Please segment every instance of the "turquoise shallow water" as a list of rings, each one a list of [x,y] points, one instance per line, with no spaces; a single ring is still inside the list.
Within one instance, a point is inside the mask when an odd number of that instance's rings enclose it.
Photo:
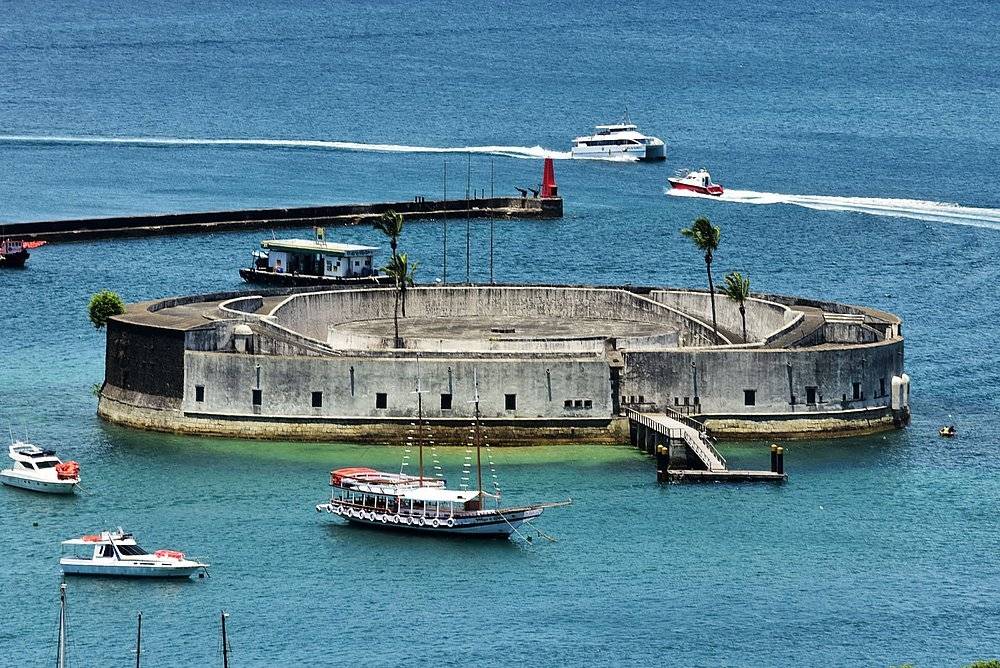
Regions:
[[[0,272],[0,415],[82,465],[88,494],[60,500],[0,488],[1,654],[20,666],[46,664],[54,655],[59,540],[122,523],[151,546],[178,547],[213,564],[211,579],[177,584],[72,580],[70,620],[74,666],[128,663],[136,611],[144,611],[145,665],[209,665],[220,661],[217,612],[230,610],[235,665],[466,665],[476,663],[551,665],[955,665],[1000,652],[998,391],[995,316],[1000,230],[986,213],[959,226],[926,214],[937,201],[996,210],[1000,54],[992,30],[999,18],[994,4],[836,2],[817,10],[783,2],[708,14],[697,7],[511,4],[488,11],[455,3],[415,8],[404,3],[231,8],[225,5],[81,6],[55,2],[5,5],[0,24],[6,95],[0,105],[0,135],[323,139],[417,146],[494,145],[566,149],[570,138],[630,107],[634,121],[668,141],[667,165],[556,162],[567,217],[556,222],[497,222],[496,272],[505,280],[702,285],[704,266],[675,230],[704,213],[725,230],[716,268],[749,272],[756,289],[869,304],[903,316],[915,422],[908,430],[864,439],[790,443],[785,486],[656,486],[650,461],[629,449],[591,446],[506,450],[497,455],[510,501],[573,498],[572,507],[546,512],[540,525],[559,542],[470,544],[353,530],[311,510],[326,497],[328,469],[349,464],[396,465],[401,451],[339,444],[248,443],[144,434],[101,424],[89,388],[102,379],[104,339],[86,322],[85,299],[106,286],[133,300],[240,287],[235,271],[266,231],[50,245],[34,254],[27,272]],[[441,194],[444,156],[251,146],[73,144],[0,139],[0,220],[355,201]],[[917,200],[918,218],[666,198],[663,180],[676,167],[703,164],[727,187],[766,193]],[[422,262],[424,281],[440,275],[441,225],[421,222],[407,230],[402,246]],[[538,182],[540,161],[494,157],[497,191]],[[449,229],[449,276],[464,276],[464,225]],[[735,464],[762,465],[767,453],[758,445],[732,443],[723,452]],[[473,278],[486,278],[486,224],[473,223]],[[465,193],[465,156],[448,156],[449,194]],[[489,188],[490,157],[472,157],[473,187]],[[367,227],[335,231],[344,241],[379,242]],[[943,423],[958,424],[959,438],[942,442],[935,431]]]

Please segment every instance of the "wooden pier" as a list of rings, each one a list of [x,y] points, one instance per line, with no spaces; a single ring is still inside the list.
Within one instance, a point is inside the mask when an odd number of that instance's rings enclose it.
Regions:
[[[625,413],[629,420],[630,440],[633,445],[655,458],[658,482],[742,482],[753,481],[782,482],[788,479],[784,470],[783,449],[775,445],[771,446],[771,470],[738,470],[730,469],[724,457],[717,450],[711,438],[697,421],[668,409],[664,412],[644,412],[626,406]]]

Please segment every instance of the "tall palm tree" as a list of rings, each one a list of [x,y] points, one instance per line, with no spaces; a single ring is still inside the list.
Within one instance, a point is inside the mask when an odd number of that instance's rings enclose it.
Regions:
[[[718,334],[714,287],[711,268],[714,253],[718,248],[721,232],[720,228],[713,225],[706,217],[700,217],[694,221],[691,227],[682,229],[680,234],[690,239],[699,250],[703,252],[707,271],[711,302],[713,332],[716,340],[718,339]]]
[[[398,240],[403,231],[404,225],[404,220],[402,215],[393,210],[389,210],[381,215],[381,216],[373,225],[375,230],[381,232],[389,238],[393,258],[397,257]]]
[[[374,229],[382,233],[389,238],[391,250],[391,263],[396,261],[398,254],[398,241],[403,231],[404,225],[404,221],[403,216],[394,210],[387,210],[373,225]],[[402,303],[402,314],[405,318],[405,297]]]
[[[384,268],[385,273],[393,279],[395,290],[394,317],[394,348],[402,348],[402,342],[399,335],[399,318],[401,301],[405,302],[406,289],[414,285],[414,276],[418,265],[415,261],[411,264],[408,260],[407,254],[394,255],[389,265]]]
[[[725,286],[722,291],[729,300],[738,304],[742,322],[743,343],[747,343],[746,312],[745,304],[750,295],[750,279],[735,271],[725,275]]]

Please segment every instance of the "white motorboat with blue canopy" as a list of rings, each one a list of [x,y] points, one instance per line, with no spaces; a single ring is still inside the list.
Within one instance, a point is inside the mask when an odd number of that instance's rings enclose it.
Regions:
[[[0,471],[0,482],[6,485],[39,492],[54,494],[73,494],[80,482],[80,468],[78,463],[74,461],[62,462],[52,450],[44,449],[32,444],[21,441],[13,441],[9,447],[9,457],[14,462],[11,468]]]
[[[208,564],[187,559],[183,552],[164,549],[149,552],[138,545],[133,535],[119,528],[115,531],[104,531],[99,534],[86,535],[61,542],[64,550],[69,549],[74,553],[70,556],[64,556],[59,560],[64,574],[127,577],[186,578],[196,573],[207,574]]]

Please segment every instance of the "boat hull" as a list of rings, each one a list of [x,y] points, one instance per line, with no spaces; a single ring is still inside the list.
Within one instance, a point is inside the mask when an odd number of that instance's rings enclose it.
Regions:
[[[317,506],[317,511],[325,511],[339,516],[349,523],[369,527],[388,530],[438,535],[482,537],[508,537],[513,533],[525,522],[542,514],[544,508],[534,507],[508,509],[501,511],[483,511],[479,514],[450,518],[436,518],[382,514],[365,511],[360,512],[331,503]]]
[[[384,284],[388,286],[391,282],[388,276],[375,276],[351,278],[344,278],[282,273],[270,271],[262,271],[251,268],[241,268],[239,272],[244,281],[253,284],[283,286],[295,287],[300,286],[362,286]]]
[[[29,251],[23,250],[19,252],[8,254],[0,254],[0,268],[23,268],[30,255]]]
[[[701,194],[713,196],[720,196],[724,193],[724,189],[721,185],[713,184],[707,187],[684,183],[680,181],[672,179],[667,179],[672,189],[692,191]]]
[[[0,472],[0,483],[9,486],[32,491],[51,494],[69,495],[75,492],[78,481],[64,480],[66,481],[57,481],[39,480],[12,474],[6,470]]]
[[[571,156],[578,159],[603,159],[625,157],[640,161],[662,161],[666,159],[664,143],[655,145],[633,146],[579,147],[575,146],[571,148]]]
[[[205,567],[199,565],[164,565],[152,566],[123,564],[113,565],[84,563],[88,560],[76,560],[64,559],[59,562],[65,575],[121,577],[132,578],[188,578]]]

